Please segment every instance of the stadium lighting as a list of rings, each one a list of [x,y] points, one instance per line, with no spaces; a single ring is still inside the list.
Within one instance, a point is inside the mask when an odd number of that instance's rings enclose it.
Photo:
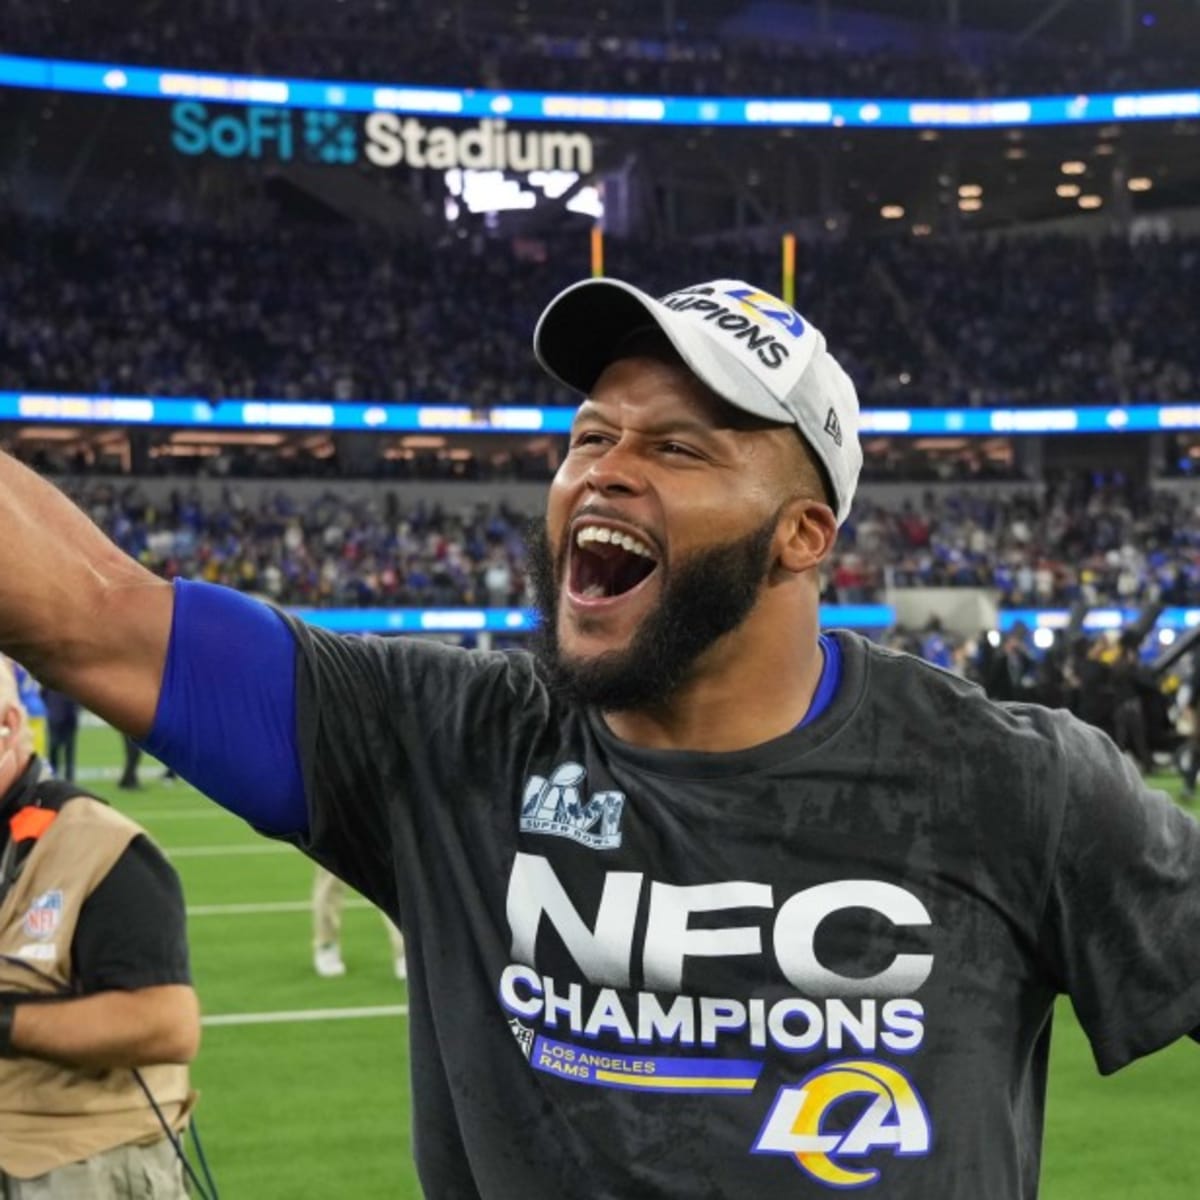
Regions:
[[[1057,195],[1062,198],[1075,198],[1079,196],[1081,192],[1081,185],[1070,183],[1063,183],[1058,185],[1055,190]]]
[[[882,206],[880,213],[881,217],[888,220],[895,220],[902,219],[905,214],[905,209],[900,205],[891,204]]]
[[[958,205],[959,209],[963,212],[971,213],[980,211],[983,206],[983,200],[977,197],[967,197],[959,200]]]
[[[598,187],[591,185],[582,188],[567,202],[566,207],[568,211],[589,216],[596,220],[602,220],[605,214],[604,204]]]
[[[557,170],[553,171],[533,171],[529,173],[527,178],[529,184],[540,189],[548,199],[557,199],[563,195],[578,182],[580,176],[577,172]]]
[[[1166,628],[1159,631],[1159,640],[1162,645],[1169,646],[1173,644],[1176,640],[1177,635],[1173,629]]]
[[[1061,162],[1060,169],[1063,174],[1074,176],[1086,174],[1087,166],[1083,161],[1076,160]]]
[[[1032,636],[1035,647],[1042,650],[1048,650],[1053,646],[1055,638],[1055,634],[1052,629],[1044,627],[1040,627],[1035,629]]]
[[[1133,177],[1128,180],[1127,186],[1130,191],[1135,192],[1146,192],[1151,190],[1153,186],[1153,181],[1148,177]]]
[[[983,187],[978,184],[961,184],[958,189],[958,195],[962,198],[977,198],[983,196]]]
[[[1077,203],[1081,209],[1097,209],[1101,207],[1103,203],[1103,199],[1099,195],[1091,194],[1079,196]]]

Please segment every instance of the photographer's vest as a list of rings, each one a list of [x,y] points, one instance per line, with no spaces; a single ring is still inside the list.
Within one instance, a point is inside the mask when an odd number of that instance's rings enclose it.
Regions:
[[[0,903],[0,996],[45,998],[78,995],[72,968],[72,944],[81,907],[142,829],[103,803],[51,779],[34,787],[34,803],[12,817],[11,836],[19,843],[34,841],[14,884]],[[159,1140],[165,1133],[131,1069],[80,1069],[22,1057],[0,1060],[0,1172],[27,1179],[121,1145]],[[184,1125],[194,1099],[185,1065],[140,1067],[140,1073],[168,1123],[177,1131]]]

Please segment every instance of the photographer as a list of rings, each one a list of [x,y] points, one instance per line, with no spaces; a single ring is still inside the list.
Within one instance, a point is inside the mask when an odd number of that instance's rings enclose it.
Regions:
[[[183,1127],[193,1102],[185,1063],[195,1057],[199,1038],[198,1004],[190,983],[182,892],[175,872],[138,826],[71,784],[54,780],[35,753],[11,666],[0,657],[0,1194],[5,1200],[187,1196],[172,1133]]]

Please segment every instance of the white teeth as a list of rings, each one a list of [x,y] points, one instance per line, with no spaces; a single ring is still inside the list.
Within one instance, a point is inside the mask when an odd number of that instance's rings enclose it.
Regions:
[[[583,593],[584,598],[603,598],[605,595],[605,589],[598,584],[592,584]]]
[[[639,540],[631,536],[604,526],[583,526],[576,533],[576,545],[583,546],[593,542],[614,544],[629,552],[654,561],[655,556],[647,546]]]

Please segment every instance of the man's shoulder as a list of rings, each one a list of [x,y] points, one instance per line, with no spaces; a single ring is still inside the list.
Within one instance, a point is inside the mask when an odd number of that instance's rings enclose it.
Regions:
[[[1103,736],[1065,710],[1051,709],[1036,704],[993,700],[980,685],[909,654],[864,641],[869,669],[869,694],[883,712],[921,723],[944,744],[984,741],[996,752],[1057,757],[1067,753],[1086,752],[1086,745]]]

